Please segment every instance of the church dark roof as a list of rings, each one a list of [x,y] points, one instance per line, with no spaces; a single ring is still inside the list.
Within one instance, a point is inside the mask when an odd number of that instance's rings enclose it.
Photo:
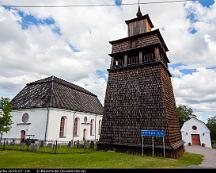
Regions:
[[[98,114],[103,114],[103,107],[97,97],[97,96],[85,89],[74,84],[68,82],[62,79],[52,76],[50,77],[33,82],[29,83],[12,99],[11,103],[14,110],[24,109],[37,108],[56,108],[65,109],[83,112],[88,112]]]

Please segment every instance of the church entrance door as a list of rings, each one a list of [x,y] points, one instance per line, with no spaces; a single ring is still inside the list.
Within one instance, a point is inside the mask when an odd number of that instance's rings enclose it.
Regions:
[[[21,130],[21,142],[24,142],[25,138],[25,130]]]

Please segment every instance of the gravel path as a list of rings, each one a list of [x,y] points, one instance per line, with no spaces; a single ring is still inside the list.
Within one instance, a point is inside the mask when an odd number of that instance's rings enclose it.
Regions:
[[[188,152],[200,154],[204,156],[204,160],[202,162],[199,166],[199,167],[204,168],[216,168],[216,150],[214,149],[206,148],[199,146],[187,146],[186,145],[185,150]]]

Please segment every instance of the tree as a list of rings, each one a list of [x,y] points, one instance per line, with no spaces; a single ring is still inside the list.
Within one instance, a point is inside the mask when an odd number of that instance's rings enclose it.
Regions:
[[[179,119],[180,128],[183,126],[184,122],[185,122],[193,117],[195,117],[197,116],[193,114],[193,112],[192,108],[188,107],[185,105],[179,105],[176,109],[178,119]]]
[[[209,129],[211,133],[210,132],[211,138],[212,140],[216,140],[216,115],[210,118],[208,118],[207,126]]]
[[[0,110],[2,110],[2,115],[0,117],[0,131],[1,139],[4,132],[5,133],[6,133],[10,130],[12,122],[11,120],[11,116],[10,113],[12,108],[11,105],[10,100],[7,98],[5,98],[1,97],[0,102]]]

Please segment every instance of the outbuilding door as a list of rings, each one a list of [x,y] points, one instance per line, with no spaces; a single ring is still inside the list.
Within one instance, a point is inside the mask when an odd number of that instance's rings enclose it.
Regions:
[[[200,138],[199,134],[192,134],[192,145],[200,145]]]

